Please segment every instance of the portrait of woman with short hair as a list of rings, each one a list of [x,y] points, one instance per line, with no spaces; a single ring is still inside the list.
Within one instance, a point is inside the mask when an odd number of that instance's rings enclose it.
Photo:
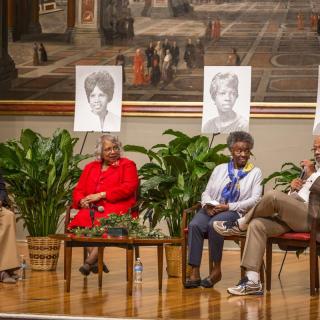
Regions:
[[[249,131],[250,98],[251,81],[250,76],[250,67],[235,67],[241,69],[237,69],[228,67],[205,67],[204,104],[203,110],[202,129],[202,133],[228,133],[236,131]],[[241,78],[245,78],[241,84],[240,82]]]
[[[116,132],[120,132],[121,118],[122,86],[122,72],[121,67],[117,66],[100,67],[90,66],[77,66],[76,71],[76,101],[75,114],[74,131]]]

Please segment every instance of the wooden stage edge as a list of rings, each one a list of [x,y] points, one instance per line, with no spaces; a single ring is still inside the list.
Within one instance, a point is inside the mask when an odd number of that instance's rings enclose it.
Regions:
[[[103,317],[96,317],[76,316],[52,315],[31,314],[28,314],[0,313],[0,319],[3,320],[12,320],[16,319],[27,320],[105,320],[103,319],[110,320],[114,320],[129,319],[127,318],[113,318],[107,317],[109,318]],[[136,320],[141,320],[137,318],[136,318]]]
[[[17,319],[26,320],[116,320],[127,319],[129,318],[125,318],[103,317],[98,317],[76,316],[54,315],[29,314],[1,313],[0,314],[0,319],[3,320],[13,320]],[[141,319],[135,318],[135,320],[144,320],[146,319]]]

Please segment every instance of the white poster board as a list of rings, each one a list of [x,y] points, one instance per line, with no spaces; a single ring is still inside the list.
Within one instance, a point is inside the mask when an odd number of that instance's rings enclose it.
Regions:
[[[235,131],[249,131],[250,106],[251,90],[251,66],[204,66],[204,87],[203,100],[202,133],[229,133]]]
[[[76,66],[76,99],[75,106],[74,131],[114,132],[119,132],[121,125],[122,88],[122,71],[121,66]]]
[[[313,135],[320,135],[320,65],[318,68],[318,84],[317,97],[317,101],[315,117],[313,129]]]

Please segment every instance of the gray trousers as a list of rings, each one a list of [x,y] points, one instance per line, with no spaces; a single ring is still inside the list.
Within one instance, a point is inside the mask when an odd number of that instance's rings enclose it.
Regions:
[[[222,255],[224,240],[223,236],[219,235],[213,228],[213,221],[235,221],[240,217],[238,213],[234,211],[228,211],[222,212],[214,216],[210,216],[207,214],[205,209],[200,209],[189,224],[188,229],[188,238],[189,260],[189,264],[193,266],[199,267],[201,263],[202,254],[203,248],[203,244],[205,236],[209,237],[208,238],[209,244],[209,254],[213,262],[220,262],[222,258]]]
[[[241,266],[249,270],[259,272],[262,263],[268,237],[278,235],[292,230],[298,232],[306,232],[310,230],[308,222],[308,204],[299,201],[282,192],[274,190],[265,194],[257,205],[246,214],[244,221],[248,226],[245,246],[242,259]]]

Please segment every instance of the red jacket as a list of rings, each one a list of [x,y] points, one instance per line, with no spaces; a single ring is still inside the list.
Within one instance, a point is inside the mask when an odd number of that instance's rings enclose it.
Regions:
[[[111,213],[122,214],[126,213],[129,209],[135,205],[136,201],[136,193],[138,185],[138,176],[136,166],[134,162],[126,158],[120,158],[116,164],[109,166],[107,170],[102,172],[102,161],[93,161],[86,165],[81,175],[78,183],[73,192],[73,202],[72,207],[80,209],[79,211],[69,225],[69,228],[73,228],[78,226],[85,227],[91,227],[90,209],[79,208],[79,203],[81,199],[90,194],[102,192],[106,192],[106,198],[94,203],[98,206],[104,206],[104,212],[95,212],[95,219],[106,217]],[[137,214],[133,214],[133,216],[137,216]]]

